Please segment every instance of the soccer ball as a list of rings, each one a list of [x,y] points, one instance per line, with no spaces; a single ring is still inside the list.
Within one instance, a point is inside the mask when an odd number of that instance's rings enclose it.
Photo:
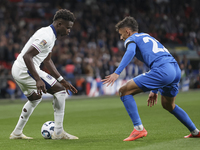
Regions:
[[[51,135],[52,135],[54,131],[54,127],[55,125],[54,121],[49,121],[45,122],[42,126],[41,131],[42,136],[46,139],[51,139]]]

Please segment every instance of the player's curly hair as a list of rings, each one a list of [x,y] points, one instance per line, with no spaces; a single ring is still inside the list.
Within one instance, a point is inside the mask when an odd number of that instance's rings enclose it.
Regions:
[[[116,31],[117,31],[121,28],[127,27],[131,29],[133,31],[137,31],[138,33],[138,23],[137,22],[133,17],[129,16],[127,17],[126,17],[115,25]]]
[[[53,21],[55,21],[59,19],[64,19],[62,20],[70,21],[74,22],[75,21],[75,17],[73,13],[66,9],[62,9],[58,10],[54,16]]]

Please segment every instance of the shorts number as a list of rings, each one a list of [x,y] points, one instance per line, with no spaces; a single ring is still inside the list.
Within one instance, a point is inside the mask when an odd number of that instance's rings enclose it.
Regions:
[[[153,45],[152,50],[154,53],[162,52],[166,52],[169,53],[169,52],[163,45],[163,48],[158,48],[158,44],[157,43],[158,41],[153,39],[149,37],[144,37],[143,40],[145,43],[149,42],[149,40],[152,41]]]

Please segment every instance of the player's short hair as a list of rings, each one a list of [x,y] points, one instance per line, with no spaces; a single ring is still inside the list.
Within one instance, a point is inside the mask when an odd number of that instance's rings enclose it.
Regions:
[[[54,16],[53,21],[55,21],[59,19],[62,19],[66,21],[70,21],[74,22],[75,21],[75,17],[73,13],[66,9],[62,9],[58,10]]]
[[[127,17],[126,17],[122,20],[118,22],[115,26],[117,32],[120,28],[122,28],[127,27],[131,29],[133,31],[137,31],[138,33],[138,23],[137,22],[133,17],[129,16]]]

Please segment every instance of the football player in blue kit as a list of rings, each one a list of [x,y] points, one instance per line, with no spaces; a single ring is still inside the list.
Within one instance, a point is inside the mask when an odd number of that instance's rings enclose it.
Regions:
[[[126,51],[118,67],[115,72],[110,75],[106,76],[103,80],[103,84],[111,85],[111,87],[118,78],[120,74],[133,58],[134,56],[141,61],[147,65],[151,70],[134,78],[129,81],[119,89],[119,94],[122,101],[134,125],[134,129],[128,138],[124,139],[124,141],[132,141],[147,135],[147,132],[143,126],[138,112],[136,103],[133,97],[136,94],[143,92],[150,91],[150,93],[147,101],[147,105],[151,107],[157,103],[158,91],[161,93],[161,103],[164,109],[168,110],[172,114],[181,122],[188,128],[191,133],[183,138],[200,137],[200,133],[186,112],[177,105],[175,103],[175,99],[178,92],[178,84],[180,80],[181,76],[181,71],[176,60],[160,42],[146,33],[138,33],[138,24],[136,20],[132,17],[125,17],[122,21],[118,22],[115,26],[120,35],[120,39],[125,40],[124,44]]]

